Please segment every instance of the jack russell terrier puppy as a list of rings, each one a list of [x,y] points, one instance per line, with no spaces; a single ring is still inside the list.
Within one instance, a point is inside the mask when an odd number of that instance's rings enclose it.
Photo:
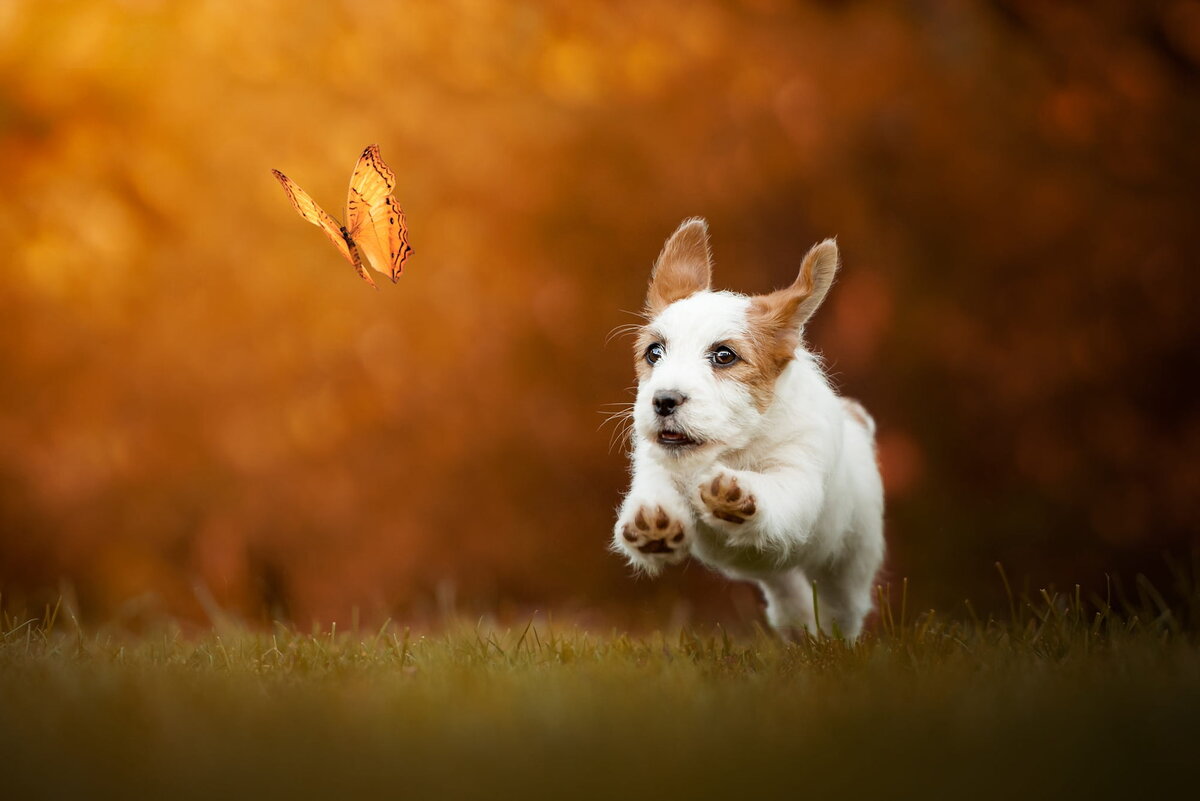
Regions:
[[[883,559],[883,489],[874,446],[874,421],[859,403],[836,395],[817,358],[803,346],[803,327],[824,299],[839,265],[836,242],[825,240],[808,251],[792,286],[756,297],[711,289],[712,258],[704,219],[686,220],[666,242],[653,268],[635,355],[639,386],[632,414],[632,479],[614,529],[614,546],[636,569],[652,575],[691,556],[731,578],[756,582],[766,597],[768,622],[784,635],[822,631],[855,639],[872,607],[872,586]]]

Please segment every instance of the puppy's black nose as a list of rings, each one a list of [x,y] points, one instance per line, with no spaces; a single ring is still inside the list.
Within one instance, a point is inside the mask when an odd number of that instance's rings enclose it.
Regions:
[[[686,401],[687,397],[678,391],[672,390],[660,390],[655,393],[653,397],[653,405],[656,412],[659,416],[668,416],[673,414],[676,408],[681,405]]]

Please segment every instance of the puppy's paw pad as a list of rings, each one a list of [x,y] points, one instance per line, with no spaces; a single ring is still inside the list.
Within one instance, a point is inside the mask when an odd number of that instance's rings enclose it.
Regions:
[[[713,516],[721,520],[736,524],[741,524],[754,515],[757,510],[755,497],[739,485],[736,477],[731,474],[722,472],[717,474],[711,481],[706,481],[699,486],[701,500]]]
[[[686,535],[682,521],[675,519],[661,506],[640,506],[630,521],[626,522],[622,528],[622,538],[639,552],[646,555],[657,554],[672,556],[685,545]]]

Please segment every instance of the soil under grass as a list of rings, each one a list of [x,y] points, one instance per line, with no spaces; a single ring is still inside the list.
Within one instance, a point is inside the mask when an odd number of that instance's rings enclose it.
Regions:
[[[81,630],[62,620],[5,620],[0,637],[0,798],[336,798],[913,797],[999,798],[1190,797],[1200,789],[1195,767],[1200,755],[1200,641],[1187,621],[1198,601],[1173,612],[1152,603],[1140,614],[1116,614],[1103,603],[1048,596],[1015,606],[1013,620],[956,622],[928,614],[903,622],[886,607],[874,630],[854,645],[828,638],[787,645],[765,635],[731,642],[720,630],[634,637],[537,622],[502,631],[461,624],[422,637],[391,626],[367,633],[303,634],[284,626],[263,633],[229,626],[195,638],[171,630],[135,637]]]

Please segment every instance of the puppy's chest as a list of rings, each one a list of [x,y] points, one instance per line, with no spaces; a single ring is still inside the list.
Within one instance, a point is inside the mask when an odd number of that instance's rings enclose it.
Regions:
[[[669,474],[676,490],[686,499],[694,496],[702,480],[711,479],[713,468],[738,471],[747,471],[761,473],[769,472],[780,465],[779,460],[742,451],[725,453],[713,463],[707,463],[702,466],[695,465],[671,470]]]
[[[730,470],[741,470],[759,473],[767,473],[789,466],[796,447],[787,447],[784,442],[760,436],[750,447],[728,451],[718,458],[717,465]]]
[[[776,572],[787,564],[779,551],[773,548],[765,548],[753,541],[738,544],[732,543],[727,533],[711,527],[698,519],[695,523],[695,538],[692,544],[691,555],[709,567],[723,572],[735,578],[751,578]],[[790,555],[794,558],[800,553],[794,552]]]

